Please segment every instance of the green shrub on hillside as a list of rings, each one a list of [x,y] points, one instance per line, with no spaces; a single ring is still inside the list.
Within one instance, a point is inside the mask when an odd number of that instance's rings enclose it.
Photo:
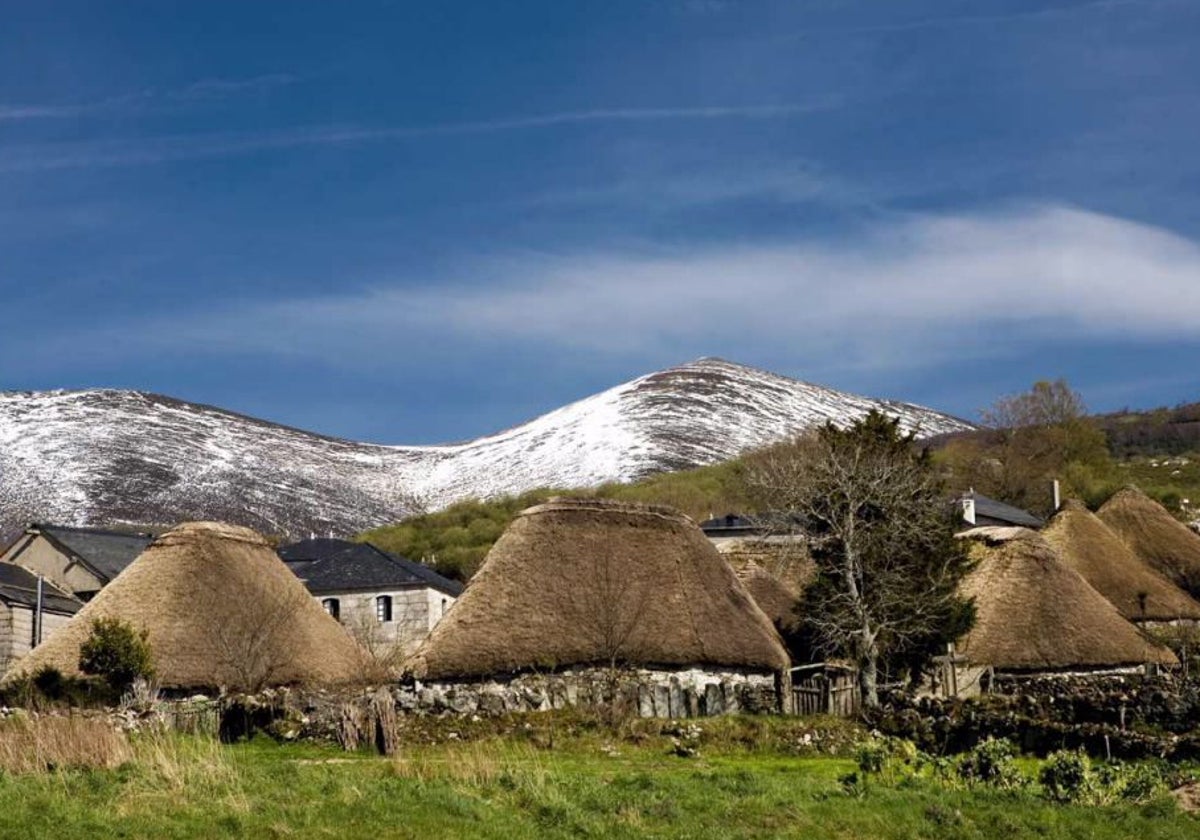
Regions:
[[[468,580],[478,568],[490,547],[521,510],[537,504],[562,491],[544,489],[485,502],[470,500],[458,503],[438,512],[414,517],[364,533],[360,538],[380,548],[432,566],[441,574],[462,581]]]
[[[630,484],[610,484],[592,489],[536,489],[522,494],[485,501],[471,500],[460,502],[441,511],[417,516],[364,533],[359,538],[383,549],[429,565],[449,577],[465,582],[473,575],[496,540],[521,511],[557,495],[588,496],[673,506],[697,520],[716,514],[744,511],[746,502],[740,479],[740,461],[676,473],[659,474]]]

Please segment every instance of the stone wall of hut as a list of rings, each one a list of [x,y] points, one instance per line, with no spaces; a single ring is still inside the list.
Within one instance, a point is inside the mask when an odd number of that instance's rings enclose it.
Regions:
[[[711,716],[741,712],[778,711],[779,699],[775,677],[770,674],[699,668],[677,671],[642,669],[623,669],[613,672],[606,669],[576,669],[553,673],[527,673],[503,680],[498,679],[464,682],[420,682],[398,688],[394,691],[399,711],[409,713],[444,713],[498,715],[513,712],[542,711],[555,709],[620,706],[629,713],[641,717],[682,718]]]
[[[774,675],[700,668],[677,671],[637,670],[576,669],[550,674],[521,674],[510,679],[467,682],[427,682],[371,688],[271,688],[257,694],[217,698],[203,695],[176,698],[155,704],[155,717],[188,732],[218,727],[232,738],[260,728],[290,738],[341,741],[348,721],[362,721],[379,712],[381,694],[391,700],[391,712],[398,716],[423,716],[469,719],[496,717],[512,713],[566,709],[617,711],[623,715],[680,719],[739,713],[773,713],[779,711],[780,696]]]

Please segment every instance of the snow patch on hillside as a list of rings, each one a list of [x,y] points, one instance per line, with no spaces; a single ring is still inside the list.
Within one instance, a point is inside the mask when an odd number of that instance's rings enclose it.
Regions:
[[[632,480],[651,473],[715,463],[830,420],[845,425],[874,408],[900,418],[903,428],[925,436],[969,428],[963,421],[920,406],[860,397],[716,359],[705,359],[635,379],[505,431],[464,443],[440,446],[386,446],[338,440],[159,395],[113,390],[0,393],[0,530],[9,530],[33,519],[67,524],[170,523],[186,519],[223,519],[288,537],[327,532],[348,534],[401,518],[418,505],[437,510],[463,498],[499,496],[545,486],[578,487]]]

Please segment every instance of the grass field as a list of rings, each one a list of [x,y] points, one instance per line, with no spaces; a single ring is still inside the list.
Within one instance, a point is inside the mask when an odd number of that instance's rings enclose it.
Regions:
[[[0,777],[0,837],[395,837],[399,838],[632,837],[1022,838],[1026,837],[1177,839],[1200,836],[1200,820],[1178,811],[1168,797],[1137,806],[1084,807],[1050,804],[1032,789],[1014,793],[989,790],[947,790],[920,780],[848,794],[838,779],[853,769],[853,762],[844,758],[795,756],[728,745],[702,749],[698,757],[675,756],[663,738],[612,745],[590,737],[547,746],[510,737],[409,746],[398,758],[387,759],[304,745],[279,745],[267,741],[227,746],[199,738],[160,737],[134,739],[132,760],[108,770],[67,770]]]

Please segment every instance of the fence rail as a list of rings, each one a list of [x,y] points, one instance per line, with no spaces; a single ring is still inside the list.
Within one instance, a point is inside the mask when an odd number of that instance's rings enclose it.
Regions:
[[[861,709],[861,693],[855,672],[848,668],[823,664],[818,666],[808,666],[792,669],[792,713],[799,715],[825,714],[843,717],[856,717]]]

